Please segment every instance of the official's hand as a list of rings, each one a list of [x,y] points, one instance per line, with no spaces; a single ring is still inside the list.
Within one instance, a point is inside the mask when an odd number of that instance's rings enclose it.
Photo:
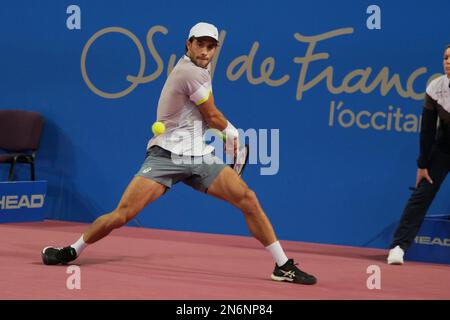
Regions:
[[[415,184],[416,189],[417,189],[420,182],[424,179],[425,179],[431,184],[433,184],[433,182],[430,176],[429,177],[428,169],[422,169],[418,168],[417,173],[416,182],[416,186]]]

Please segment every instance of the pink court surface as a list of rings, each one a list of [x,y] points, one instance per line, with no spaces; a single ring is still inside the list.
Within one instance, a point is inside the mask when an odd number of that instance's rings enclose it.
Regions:
[[[46,266],[41,263],[40,253],[42,248],[49,245],[64,246],[74,242],[86,228],[87,224],[52,221],[36,223],[0,224],[0,299],[147,299],[170,300],[268,300],[335,299],[339,300],[396,299],[450,299],[450,265],[409,262],[402,266],[390,266],[385,263],[386,250],[349,247],[286,241],[281,241],[289,256],[298,261],[301,268],[317,276],[318,282],[314,287],[273,281],[269,278],[274,266],[271,256],[255,239],[248,237],[172,231],[127,227],[115,231],[105,239],[88,247],[73,265],[79,266],[80,289],[68,289],[67,284],[73,275],[67,266]],[[372,273],[368,273],[368,266],[379,266],[381,289],[368,289],[367,282]]]

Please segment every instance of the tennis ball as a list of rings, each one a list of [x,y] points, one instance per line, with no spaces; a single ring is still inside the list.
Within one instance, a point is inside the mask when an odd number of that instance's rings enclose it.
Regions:
[[[157,121],[152,126],[152,131],[154,135],[159,135],[164,133],[166,129],[164,123]]]

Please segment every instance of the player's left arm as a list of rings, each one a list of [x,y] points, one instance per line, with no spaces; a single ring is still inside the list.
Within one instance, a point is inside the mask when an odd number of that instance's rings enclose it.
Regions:
[[[186,83],[185,81],[186,92],[192,102],[197,106],[199,111],[209,127],[221,131],[227,146],[227,150],[239,149],[239,135],[238,131],[227,119],[215,104],[214,98],[211,87],[211,79],[209,71],[198,68],[193,68],[190,73],[185,75]]]
[[[205,101],[198,105],[198,109],[207,123],[209,127],[222,131],[227,127],[228,121],[221,111],[216,107],[214,99],[212,92],[209,92],[209,96]]]
[[[224,135],[228,145],[228,148],[232,150],[234,149],[235,154],[239,148],[239,135],[238,131],[226,118],[223,114],[217,107],[215,104],[213,95],[210,90],[209,95],[205,101],[197,105],[200,112],[210,128],[216,129],[222,132]]]

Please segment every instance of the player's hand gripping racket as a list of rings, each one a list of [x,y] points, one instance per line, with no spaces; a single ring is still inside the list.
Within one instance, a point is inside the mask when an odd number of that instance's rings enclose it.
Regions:
[[[232,164],[228,165],[240,176],[241,176],[248,162],[249,152],[249,148],[248,144],[244,144],[244,145],[239,147],[235,156]],[[226,137],[223,133],[219,131],[214,129],[213,131],[219,135],[224,143],[226,143]]]
[[[235,170],[238,175],[241,176],[243,172],[248,161],[249,152],[249,148],[247,144],[245,144],[237,150],[237,154],[234,162],[231,166],[233,170]]]

